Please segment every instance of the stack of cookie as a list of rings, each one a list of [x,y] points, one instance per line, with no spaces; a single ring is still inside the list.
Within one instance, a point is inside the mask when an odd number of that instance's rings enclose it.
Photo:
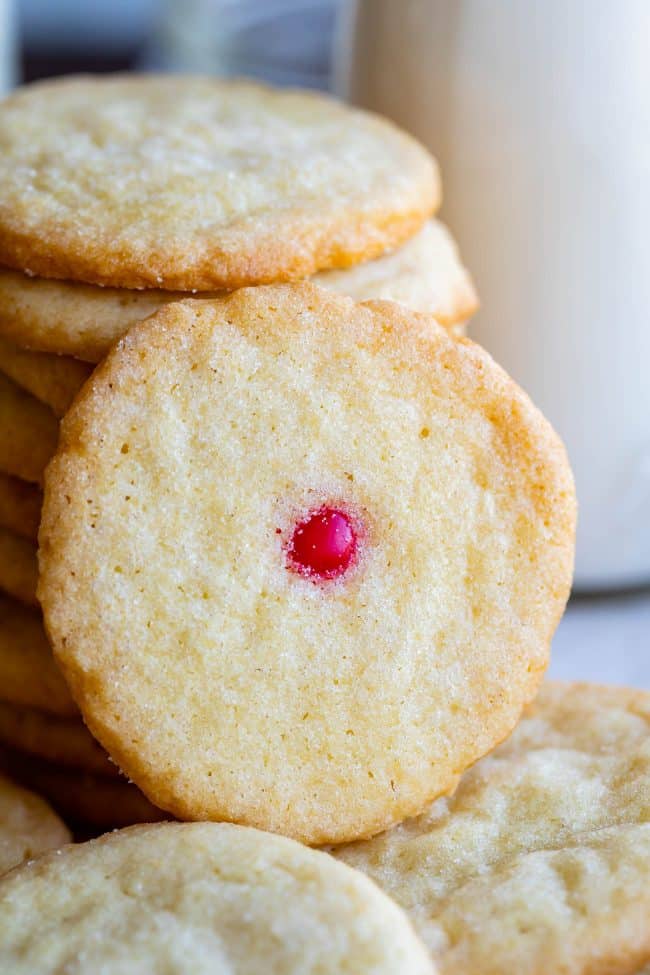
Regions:
[[[132,325],[173,301],[248,284],[314,275],[320,286],[361,299],[387,297],[433,315],[456,334],[477,306],[474,290],[447,229],[431,217],[441,196],[434,162],[418,145],[387,123],[315,95],[279,92],[249,84],[194,80],[121,78],[101,81],[80,78],[27,88],[1,106],[0,127],[3,148],[0,208],[0,382],[0,582],[3,625],[0,642],[0,741],[11,749],[5,761],[27,781],[45,792],[68,814],[102,827],[152,817],[152,807],[115,778],[119,772],[88,734],[52,662],[38,618],[36,549],[43,471],[56,446],[59,422],[95,365]]]
[[[464,775],[453,797],[438,799],[418,817],[372,839],[331,849],[334,858],[268,833],[222,824],[160,824],[111,833],[97,841],[70,846],[0,879],[0,966],[7,975],[102,972],[168,971],[174,975],[196,970],[217,975],[234,970],[223,965],[224,952],[239,962],[238,971],[304,975],[310,961],[322,975],[339,975],[340,971],[441,975],[499,975],[512,971],[541,975],[646,975],[650,967],[650,764],[648,756],[650,693],[548,682],[509,740]],[[63,842],[65,834],[42,803],[0,782],[0,809],[14,804],[8,863]],[[368,877],[396,902],[391,905]]]
[[[9,975],[102,972],[382,973],[638,975],[650,960],[650,696],[581,686],[541,685],[552,637],[570,590],[575,526],[575,489],[561,442],[527,397],[480,348],[450,332],[472,310],[471,288],[440,225],[426,222],[439,199],[434,163],[420,147],[384,122],[313,96],[204,81],[119,80],[70,82],[28,90],[0,107],[0,262],[2,365],[8,373],[4,410],[7,471],[34,484],[61,428],[44,480],[44,498],[8,479],[4,507],[14,535],[30,536],[40,519],[38,595],[51,645],[32,607],[33,587],[18,582],[19,548],[7,549],[0,635],[0,733],[7,767],[75,818],[100,826],[168,816],[195,822],[139,826],[46,855],[0,879],[0,968]],[[23,835],[34,800],[0,783],[0,801],[14,819],[12,862],[29,855]],[[35,852],[65,840],[62,826],[42,804],[32,815]]]

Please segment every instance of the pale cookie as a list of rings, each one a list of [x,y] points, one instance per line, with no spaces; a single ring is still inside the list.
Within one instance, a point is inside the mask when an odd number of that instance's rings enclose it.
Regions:
[[[0,372],[0,470],[26,481],[40,483],[45,467],[54,452],[58,437],[58,422],[51,410]]]
[[[165,304],[189,296],[182,293],[155,291],[131,291],[30,277],[22,273],[0,268],[0,335],[21,346],[99,363],[111,345],[132,326],[157,311]],[[345,270],[323,272],[315,276],[314,283],[359,300],[378,298],[394,300],[416,310],[433,314],[441,324],[458,331],[476,309],[477,301],[471,279],[459,259],[457,248],[445,227],[437,221],[429,221],[414,237],[393,253]],[[218,296],[202,294],[201,298]]]
[[[478,309],[478,300],[471,278],[460,260],[457,247],[447,228],[438,221],[432,220],[427,222],[420,232],[393,253],[346,270],[322,272],[313,279],[314,283],[360,301],[372,299],[392,300],[419,312],[433,314],[438,322],[446,327],[459,329]]]
[[[371,840],[335,851],[337,857],[368,874],[406,908],[444,975],[502,975],[508,971],[520,975],[634,975],[650,957],[650,693],[577,684],[548,683],[509,739],[464,775],[453,798],[437,800],[425,814]]]
[[[110,288],[27,276],[23,273],[0,267],[0,334],[13,343],[29,349],[68,356],[74,356],[92,363],[99,362],[106,355],[112,344],[132,326],[155,312],[166,303],[188,297],[186,294],[153,290],[142,291]]]
[[[44,800],[0,775],[0,874],[4,874],[14,867],[47,851],[58,848],[69,842],[71,838],[68,829]]]
[[[112,778],[120,777],[119,771],[79,719],[63,719],[54,717],[32,709],[22,708],[0,701],[0,744],[57,764]]]
[[[17,705],[36,709],[62,717],[78,716],[78,712],[60,672],[55,663],[42,623],[40,614],[5,596],[0,593],[0,699]]]
[[[15,478],[0,471],[0,526],[8,528],[25,538],[36,542],[42,503],[42,494],[38,487],[25,481]]]
[[[146,822],[152,822],[167,818],[166,814],[150,803],[137,787],[126,780],[118,781],[101,776],[61,767],[15,750],[4,747],[0,750],[0,761],[11,777],[44,796],[60,814],[69,821],[103,831]]]
[[[37,554],[36,546],[30,541],[0,526],[0,589],[11,596],[30,606],[38,607],[38,602],[36,598],[36,588],[38,575]]]
[[[65,848],[59,856],[46,856],[0,880],[0,968],[5,975],[89,975],[92,971],[106,975],[235,975],[433,975],[433,966],[402,911],[363,876],[322,854],[284,838],[226,824],[163,824],[133,828]]]
[[[421,145],[386,120],[315,93],[272,88],[249,82],[166,76],[115,76],[108,78],[76,77],[28,86],[0,104],[0,263],[46,277],[64,278],[125,288],[162,288],[168,290],[208,290],[304,277],[326,268],[343,267],[374,257],[412,237],[441,200],[436,163]]]
[[[171,305],[129,333],[93,375],[63,422],[60,450],[48,469],[40,542],[40,597],[53,646],[91,731],[151,800],[181,818],[234,820],[316,843],[369,835],[422,809],[431,798],[453,788],[460,772],[508,734],[537,688],[571,583],[575,506],[572,479],[561,442],[527,398],[479,346],[451,338],[434,320],[383,302],[362,307],[309,284],[246,289],[220,300]]]
[[[71,357],[29,351],[18,347],[0,336],[0,370],[18,385],[32,394],[39,400],[49,406],[57,417],[63,416],[83,383],[91,373],[92,367],[85,363]]]

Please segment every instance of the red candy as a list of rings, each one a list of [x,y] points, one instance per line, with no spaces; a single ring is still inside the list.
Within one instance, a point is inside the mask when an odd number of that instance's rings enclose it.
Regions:
[[[323,506],[298,524],[295,528],[288,550],[289,567],[303,575],[319,579],[333,579],[343,574],[353,561],[357,548],[357,539],[351,519],[341,510],[327,506]]]

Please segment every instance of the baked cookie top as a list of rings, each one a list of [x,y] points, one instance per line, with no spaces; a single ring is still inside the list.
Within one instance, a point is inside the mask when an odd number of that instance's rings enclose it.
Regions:
[[[42,853],[62,846],[71,840],[70,833],[64,824],[45,801],[33,793],[15,784],[0,774],[0,874],[4,874],[16,866]]]
[[[322,94],[269,88],[255,83],[180,76],[115,76],[101,79],[82,76],[30,85],[0,104],[0,264],[41,275],[130,288],[206,290],[305,277],[327,267],[344,267],[376,256],[412,236],[439,203],[440,193],[436,164],[424,148],[385,119],[348,107]]]
[[[406,909],[443,973],[546,975],[550,972],[633,975],[650,959],[650,694],[643,691],[549,682],[509,739],[463,776],[454,797],[437,800],[426,813],[372,840],[336,850],[334,855],[368,874]]]
[[[11,975],[53,975],[64,970],[72,975],[100,970],[105,975],[152,973],[222,975],[339,975],[344,972],[366,975],[434,975],[433,965],[402,911],[365,877],[327,856],[284,838],[228,824],[164,824],[131,828],[66,848],[57,856],[45,856],[0,881],[0,968]]]
[[[384,302],[363,306],[305,284],[245,289],[223,299],[172,304],[127,334],[93,375],[62,423],[60,450],[48,469],[40,541],[40,598],[54,649],[91,731],[152,801],[183,819],[231,819],[317,843],[369,835],[422,809],[431,798],[454,788],[459,773],[509,733],[539,683],[570,586],[575,512],[572,479],[561,442],[527,398],[479,346],[451,338],[435,321]]]
[[[134,291],[39,278],[0,267],[0,334],[3,338],[0,348],[0,369],[11,351],[8,341],[20,347],[98,362],[105,356],[111,345],[132,326],[157,311],[166,303],[187,298],[187,294],[157,290]],[[344,270],[319,272],[313,280],[318,285],[359,300],[378,298],[396,301],[417,311],[433,314],[441,324],[451,328],[462,325],[475,311],[478,303],[470,276],[462,264],[453,238],[439,221],[431,220],[413,237],[394,252]],[[78,386],[85,380],[79,364],[64,358],[57,375],[64,369],[73,376],[79,375]],[[41,365],[33,367],[32,373],[44,373]],[[219,295],[200,294],[195,297],[215,297]],[[23,361],[22,376],[27,371]]]

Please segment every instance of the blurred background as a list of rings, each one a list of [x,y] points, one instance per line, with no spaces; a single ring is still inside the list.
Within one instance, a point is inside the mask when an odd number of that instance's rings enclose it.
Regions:
[[[580,508],[575,594],[555,641],[555,674],[650,685],[650,326],[650,249],[647,232],[650,221],[650,2],[646,0],[407,0],[85,0],[0,0],[0,91],[20,82],[78,71],[165,70],[255,76],[277,83],[329,89],[356,103],[388,115],[427,143],[441,163],[445,200],[442,213],[477,284],[483,307],[468,329],[527,390],[564,437],[576,476]]]
[[[331,0],[132,0],[0,0],[0,5],[13,6],[20,43],[19,67],[23,81],[77,71],[111,71],[133,69],[160,69],[233,74],[251,74],[277,82],[327,88],[330,82],[330,55],[337,3]]]

